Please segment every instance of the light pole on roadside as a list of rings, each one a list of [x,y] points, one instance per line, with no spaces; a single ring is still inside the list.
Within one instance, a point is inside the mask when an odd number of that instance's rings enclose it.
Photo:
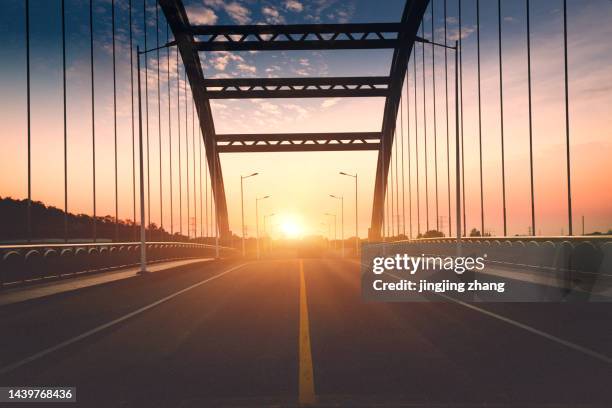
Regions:
[[[260,259],[260,251],[259,234],[258,219],[259,221],[258,214],[258,204],[260,200],[268,199],[271,196],[267,195],[266,196],[258,198],[256,198],[256,241],[257,255],[257,259]]]
[[[343,196],[336,196],[330,193],[330,197],[335,199],[340,200],[341,206],[341,239],[342,243],[341,246],[341,252],[343,258],[345,255],[344,231],[344,207]]]
[[[241,178],[241,205],[242,227],[242,254],[244,258],[246,256],[245,235],[246,237],[245,227],[244,206],[244,202],[243,189],[244,179],[246,179],[257,175],[260,174],[256,172],[247,176],[240,176]]]
[[[359,254],[360,241],[359,237],[358,214],[358,176],[356,172],[355,175],[343,172],[341,172],[338,174],[354,178],[355,182],[355,228],[356,252],[356,256],[360,255]]]

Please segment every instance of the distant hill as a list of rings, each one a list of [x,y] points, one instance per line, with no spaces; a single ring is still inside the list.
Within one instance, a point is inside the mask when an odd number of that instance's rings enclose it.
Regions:
[[[27,240],[27,200],[17,200],[10,197],[0,198],[0,241],[13,243]],[[61,240],[65,239],[64,219],[65,212],[55,207],[47,206],[41,202],[32,201],[32,240]],[[129,220],[119,220],[116,224],[112,216],[96,217],[97,239],[101,241],[112,241],[115,237],[115,228],[117,225],[118,241],[133,241],[139,239],[139,228]],[[87,241],[93,238],[93,217],[85,214],[76,214],[68,213],[68,240]],[[151,224],[147,230],[148,240],[161,241],[179,240],[188,241],[187,237],[176,234],[172,237],[167,231],[159,228],[155,224]]]

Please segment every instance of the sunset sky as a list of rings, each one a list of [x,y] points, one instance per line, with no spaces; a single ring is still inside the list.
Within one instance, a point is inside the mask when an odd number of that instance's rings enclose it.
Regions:
[[[240,234],[240,175],[261,173],[244,184],[248,235],[255,235],[255,196],[272,196],[261,203],[260,216],[277,213],[272,225],[298,224],[305,234],[327,234],[325,212],[338,212],[338,204],[328,194],[345,195],[345,236],[354,235],[354,181],[337,172],[359,173],[359,234],[365,238],[370,222],[376,163],[376,152],[318,152],[304,153],[221,154],[231,231]],[[586,232],[612,229],[612,41],[612,2],[608,0],[569,0],[569,55],[572,175],[575,232],[580,233],[580,216],[586,217]],[[561,0],[533,0],[532,5],[532,50],[534,154],[537,234],[546,235],[567,233],[562,27]],[[63,208],[63,128],[60,0],[31,0],[32,199]],[[384,101],[381,97],[348,99],[264,100],[224,100],[211,102],[217,133],[254,133],[380,131]],[[526,234],[530,225],[527,78],[524,1],[503,0],[502,7],[508,234]],[[26,67],[25,62],[24,0],[4,0],[0,28],[4,44],[0,51],[0,115],[2,146],[0,157],[0,196],[27,197]],[[201,24],[399,22],[404,4],[403,0],[271,0],[184,0],[191,22]],[[69,212],[92,214],[92,157],[88,1],[67,0],[68,155]],[[392,50],[355,51],[204,53],[200,55],[206,77],[270,77],[388,75]],[[499,81],[497,34],[497,2],[481,1],[482,108],[485,218],[487,232],[502,234]],[[94,0],[94,31],[96,163],[98,215],[114,215],[114,168],[110,0]],[[476,0],[463,0],[463,78],[467,229],[480,228],[475,10]],[[117,0],[117,122],[119,181],[119,218],[132,219],[132,155],[128,0]],[[156,53],[149,54],[148,65],[151,220],[169,230],[170,172],[168,128],[167,55],[164,49],[160,55],[163,221],[160,217]],[[436,50],[436,73],[439,215],[447,216],[446,124],[443,51]],[[435,228],[433,92],[430,48],[426,48],[427,135],[429,147],[429,225]],[[178,231],[178,146],[176,56],[172,48],[170,66],[174,226]],[[143,0],[133,0],[134,43],[143,46]],[[423,144],[421,47],[417,45],[418,136]],[[415,141],[413,62],[411,58],[408,72],[410,137]],[[443,0],[434,0],[435,40],[443,42]],[[449,0],[449,41],[458,38],[456,0]],[[149,0],[148,48],[155,46],[155,2]],[[413,225],[416,235],[416,166],[412,150]],[[185,153],[183,149],[183,230],[187,229]],[[424,233],[425,195],[424,170],[421,166],[421,224]],[[185,148],[185,99],[181,100],[181,149]],[[189,158],[193,153],[191,103],[188,99]],[[425,37],[431,38],[431,9],[425,15]],[[160,16],[160,44],[166,41],[166,23]],[[191,211],[193,215],[193,167],[189,168]],[[409,211],[407,165],[405,161],[406,218]],[[449,51],[449,90],[455,85]],[[452,131],[454,100],[450,91],[450,118]],[[196,134],[196,166],[200,145]],[[196,167],[196,182],[204,184]],[[455,153],[451,135],[450,157]],[[455,184],[451,165],[451,187]],[[407,119],[404,105],[404,134]]]

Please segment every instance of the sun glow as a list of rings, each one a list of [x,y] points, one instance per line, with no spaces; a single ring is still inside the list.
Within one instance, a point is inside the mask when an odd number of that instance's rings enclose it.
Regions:
[[[293,218],[286,218],[281,222],[280,227],[282,234],[287,238],[293,239],[301,237],[303,234],[303,228],[299,221]]]

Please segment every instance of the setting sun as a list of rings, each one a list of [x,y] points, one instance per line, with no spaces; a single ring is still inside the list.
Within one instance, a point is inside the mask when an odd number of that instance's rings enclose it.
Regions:
[[[303,228],[300,223],[296,219],[292,218],[285,218],[280,225],[282,234],[287,238],[292,238],[292,239],[301,237],[303,233]]]

